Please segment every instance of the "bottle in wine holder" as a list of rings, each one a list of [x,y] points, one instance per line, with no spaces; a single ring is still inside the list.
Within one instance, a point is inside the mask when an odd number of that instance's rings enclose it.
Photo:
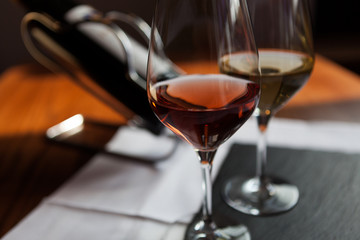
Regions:
[[[53,71],[63,71],[70,75],[75,82],[129,119],[138,126],[142,126],[154,133],[159,134],[163,128],[161,124],[150,109],[146,93],[146,82],[147,48],[119,26],[124,23],[134,29],[148,42],[150,34],[150,28],[145,21],[136,16],[114,11],[104,14],[88,5],[77,5],[71,1],[19,0],[20,3],[30,10],[24,17],[21,26],[22,37],[26,47],[32,56],[43,65]],[[164,75],[176,74],[176,67],[168,61],[160,60],[165,61],[158,73]]]

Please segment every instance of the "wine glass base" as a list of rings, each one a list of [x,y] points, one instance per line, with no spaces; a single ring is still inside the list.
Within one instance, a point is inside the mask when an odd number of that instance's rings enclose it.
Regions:
[[[212,223],[207,223],[201,220],[190,225],[186,233],[185,239],[188,240],[251,240],[251,237],[247,227],[244,225],[228,226],[230,227],[220,228],[216,227],[215,223],[211,222]]]
[[[260,182],[258,178],[244,179],[238,177],[232,179],[226,183],[223,193],[223,197],[226,203],[233,208],[243,213],[256,216],[277,214],[289,211],[297,204],[299,197],[299,191],[297,187],[278,179],[269,179],[265,188],[260,188]]]

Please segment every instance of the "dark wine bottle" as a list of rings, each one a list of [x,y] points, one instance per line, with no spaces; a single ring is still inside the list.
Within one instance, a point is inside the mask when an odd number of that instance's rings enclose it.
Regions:
[[[141,119],[141,124],[152,132],[157,134],[160,133],[163,126],[153,113],[149,105],[146,92],[146,71],[147,49],[137,42],[132,38],[125,38],[131,41],[134,61],[138,79],[135,82],[129,73],[129,64],[126,60],[126,50],[119,39],[114,39],[114,34],[110,33],[111,37],[107,36],[103,36],[104,30],[109,34],[109,28],[96,23],[76,24],[79,22],[85,22],[95,16],[102,15],[99,11],[88,5],[78,4],[70,0],[15,0],[19,3],[26,9],[31,12],[43,13],[49,16],[61,26],[61,30],[54,31],[43,26],[38,26],[46,37],[45,39],[52,44],[58,46],[66,52],[65,56],[71,56],[71,62],[76,62],[80,69],[86,73],[90,82],[77,81],[91,92],[95,93],[98,97],[117,110],[118,103],[130,110]],[[118,102],[114,104],[110,103],[114,100]]]

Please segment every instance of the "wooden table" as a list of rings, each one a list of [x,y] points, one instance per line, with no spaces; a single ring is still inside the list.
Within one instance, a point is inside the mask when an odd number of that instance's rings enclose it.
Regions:
[[[49,195],[74,174],[93,156],[96,152],[64,146],[46,140],[44,133],[48,128],[73,115],[80,113],[87,117],[112,124],[124,124],[127,120],[78,87],[65,75],[54,75],[36,64],[30,64],[11,67],[0,76],[0,202],[0,237],[8,231],[36,206],[45,197]],[[355,74],[320,56],[317,56],[315,68],[308,83],[277,116],[310,120],[340,120],[360,123],[360,76]]]

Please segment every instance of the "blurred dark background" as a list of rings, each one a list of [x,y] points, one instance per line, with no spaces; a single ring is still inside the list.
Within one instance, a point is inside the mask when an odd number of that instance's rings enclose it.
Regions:
[[[344,0],[340,1],[332,0],[310,0],[312,4],[312,10],[314,39],[316,52],[325,56],[331,59],[347,68],[360,74],[360,5],[358,0]],[[0,45],[0,73],[10,66],[34,61],[25,48],[20,35],[20,22],[25,13],[24,9],[12,0],[0,0],[0,34],[1,38]],[[89,4],[104,12],[116,10],[128,13],[133,13],[141,17],[150,24],[153,11],[155,0],[78,0],[77,2]]]

